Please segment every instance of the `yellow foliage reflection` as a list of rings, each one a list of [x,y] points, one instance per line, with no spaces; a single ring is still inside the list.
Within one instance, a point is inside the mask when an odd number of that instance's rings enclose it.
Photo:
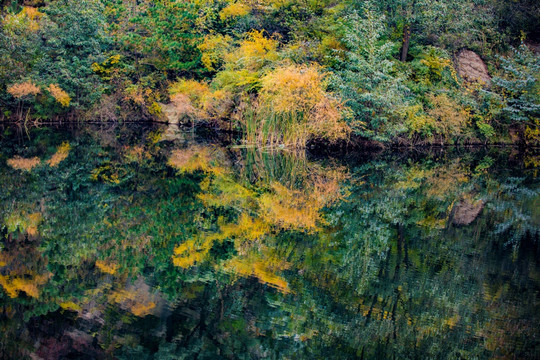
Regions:
[[[343,168],[327,168],[311,163],[297,153],[284,153],[274,154],[279,165],[272,169],[267,157],[252,153],[253,149],[249,149],[246,157],[235,163],[243,167],[240,178],[233,177],[232,165],[225,160],[223,151],[196,146],[186,149],[173,151],[168,164],[182,173],[203,172],[208,175],[200,184],[201,192],[198,196],[208,208],[230,208],[238,216],[233,220],[227,220],[220,216],[217,222],[218,230],[200,234],[175,247],[172,259],[174,265],[184,268],[188,268],[204,261],[209,257],[209,253],[216,242],[233,241],[236,253],[234,257],[216,265],[221,270],[246,277],[256,277],[259,281],[284,292],[290,292],[288,282],[278,273],[289,268],[289,264],[275,248],[275,234],[282,230],[312,233],[320,231],[325,222],[321,209],[344,197],[341,184],[347,176]],[[264,157],[266,162],[252,167],[258,170],[256,174],[249,172],[250,162]],[[294,174],[287,172],[289,162],[299,166],[294,167],[298,172]]]
[[[40,164],[40,159],[37,157],[27,158],[23,158],[19,156],[15,156],[14,158],[10,159],[7,160],[7,164],[14,169],[19,170],[31,171],[33,168]]]
[[[19,296],[23,293],[30,297],[39,298],[41,287],[47,283],[52,274],[46,270],[46,261],[40,261],[36,262],[36,258],[41,260],[41,254],[37,253],[35,249],[23,245],[15,244],[15,246],[0,252],[0,284],[10,298],[15,298]]]
[[[58,166],[59,163],[66,159],[69,154],[71,148],[68,142],[63,142],[58,148],[56,153],[47,161],[47,164],[52,167]]]

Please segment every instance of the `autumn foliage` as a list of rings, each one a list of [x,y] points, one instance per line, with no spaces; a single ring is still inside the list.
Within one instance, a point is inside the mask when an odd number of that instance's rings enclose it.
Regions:
[[[16,98],[21,98],[30,95],[36,95],[40,93],[41,92],[40,88],[30,81],[26,81],[26,82],[14,84],[8,87],[7,92]]]

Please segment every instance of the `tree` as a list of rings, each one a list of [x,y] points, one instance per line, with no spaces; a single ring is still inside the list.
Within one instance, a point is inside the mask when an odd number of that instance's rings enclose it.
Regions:
[[[356,132],[361,135],[380,140],[387,139],[400,133],[405,130],[403,126],[394,121],[395,112],[399,106],[404,103],[404,95],[407,90],[404,86],[401,79],[395,73],[395,67],[392,55],[394,43],[382,39],[385,32],[385,17],[374,10],[370,3],[366,3],[366,7],[362,15],[355,11],[345,18],[345,34],[343,40],[348,49],[344,54],[345,60],[340,59],[333,80],[333,85],[354,112],[356,121],[364,125],[354,124]]]
[[[501,58],[503,71],[502,76],[493,78],[493,83],[498,87],[506,101],[506,107],[502,110],[510,122],[527,125],[526,135],[531,140],[536,141],[540,141],[540,56],[532,52],[526,45],[522,44],[518,49],[514,49],[511,57],[505,58]]]

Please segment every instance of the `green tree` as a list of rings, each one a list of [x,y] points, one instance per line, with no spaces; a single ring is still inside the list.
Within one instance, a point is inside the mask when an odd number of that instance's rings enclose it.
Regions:
[[[404,86],[402,80],[396,73],[393,55],[394,43],[384,40],[385,28],[385,18],[373,9],[370,3],[366,3],[366,7],[362,14],[354,11],[345,18],[344,42],[347,48],[344,54],[345,59],[340,59],[333,80],[333,85],[354,112],[356,121],[362,122],[365,126],[355,128],[358,134],[379,140],[386,140],[404,131],[404,126],[397,121],[395,112],[405,101],[404,96],[407,90]]]

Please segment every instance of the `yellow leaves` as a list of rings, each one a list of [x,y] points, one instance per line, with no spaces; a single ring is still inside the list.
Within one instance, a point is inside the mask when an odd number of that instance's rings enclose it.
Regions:
[[[25,15],[31,20],[35,20],[41,18],[44,14],[40,12],[36,8],[26,6],[28,7],[24,7],[21,13]]]
[[[104,273],[111,274],[111,275],[116,273],[119,267],[118,265],[111,262],[107,262],[102,260],[97,260],[95,264],[98,269],[100,269],[100,271]]]
[[[267,104],[277,113],[284,113],[300,111],[309,111],[326,96],[324,89],[326,85],[324,81],[324,75],[320,73],[317,67],[300,66],[292,65],[291,66],[281,67],[262,78],[262,86],[260,94],[261,102]]]
[[[240,43],[240,48],[234,52],[242,55],[242,58],[260,59],[275,60],[277,59],[277,54],[276,52],[278,43],[277,39],[273,38],[268,38],[264,36],[264,32],[262,31],[253,30],[247,34],[246,39]]]
[[[132,288],[127,290],[123,290],[113,291],[109,297],[109,300],[120,304],[134,315],[139,317],[143,317],[147,315],[151,314],[156,307],[156,303],[151,295],[144,291],[144,288],[139,289],[135,288]]]
[[[162,114],[163,111],[161,105],[154,101],[151,104],[148,108],[148,112],[153,115],[158,115]]]
[[[150,302],[146,303],[136,303],[131,307],[131,311],[135,316],[142,317],[152,313],[152,311],[156,306],[157,305],[153,302]]]
[[[15,156],[15,157],[7,160],[7,164],[13,168],[14,169],[18,170],[31,171],[32,169],[40,164],[40,159],[37,157],[27,158],[23,158],[19,156]]]
[[[459,314],[456,314],[451,317],[444,320],[443,324],[444,326],[448,326],[451,330],[452,329],[456,326],[460,319],[460,318]]]
[[[430,134],[434,130],[436,126],[435,119],[425,114],[423,106],[420,104],[414,104],[400,109],[400,114],[405,120],[407,127],[411,133],[416,133],[424,135]]]
[[[448,59],[436,56],[432,54],[429,54],[419,61],[423,64],[428,67],[432,77],[435,76],[440,79],[442,72],[445,68],[452,68],[452,62]]]
[[[320,213],[319,212],[321,205],[319,201],[300,191],[294,191],[286,188],[277,182],[272,185],[273,192],[261,195],[259,199],[259,203],[263,216],[267,221],[284,229],[303,229],[311,231],[317,229],[317,223],[321,221]]]
[[[71,147],[68,142],[63,142],[58,148],[55,154],[48,160],[47,159],[47,164],[51,167],[56,167],[61,162],[67,158],[69,154]]]
[[[526,139],[532,143],[535,144],[539,144],[540,142],[540,119],[535,118],[531,123],[526,125],[524,134]]]
[[[20,292],[24,292],[29,296],[36,298],[39,298],[39,287],[47,282],[49,275],[19,276],[0,275],[0,283],[7,293],[9,297],[13,298],[18,297]]]
[[[429,94],[427,97],[433,107],[427,111],[428,115],[436,120],[435,131],[440,134],[447,136],[452,136],[459,135],[467,125],[469,120],[470,115],[468,111],[466,110],[445,94],[436,94],[438,95]]]
[[[96,62],[91,65],[91,69],[97,74],[105,80],[110,80],[116,65],[120,63],[121,55],[117,54],[111,56],[103,62],[101,64]]]
[[[10,31],[19,30],[32,32],[36,32],[39,28],[39,22],[44,15],[43,13],[39,12],[37,8],[26,6],[19,13],[15,14],[7,14],[3,17],[2,22],[4,28]]]
[[[118,64],[121,58],[121,55],[117,54],[109,57],[108,62],[111,66],[112,65]]]
[[[244,258],[234,258],[226,262],[224,266],[224,270],[233,272],[236,274],[246,277],[252,276],[258,279],[262,283],[267,284],[275,288],[284,293],[289,293],[290,291],[287,281],[281,277],[275,274],[275,270],[281,270],[287,267],[286,263],[276,264],[279,266],[273,266],[254,256],[249,256]]]
[[[225,55],[226,64],[226,68],[230,70],[237,70],[242,69],[252,71],[256,71],[262,68],[266,62],[276,61],[279,57],[277,52],[278,40],[275,38],[268,38],[264,36],[264,32],[262,31],[253,30],[247,34],[245,39],[239,43],[239,47],[233,50],[229,53]]]
[[[216,264],[220,269],[246,277],[252,276],[282,292],[290,292],[287,281],[277,273],[288,268],[289,264],[269,246],[274,240],[274,234],[281,229],[314,232],[320,230],[320,225],[325,223],[320,210],[343,196],[340,184],[347,176],[342,168],[329,169],[316,166],[295,166],[293,171],[301,171],[297,178],[286,186],[275,180],[264,179],[261,173],[257,179],[258,192],[249,183],[240,181],[228,170],[226,162],[219,158],[222,152],[198,146],[183,150],[174,150],[168,164],[182,172],[205,171],[208,175],[200,184],[201,192],[198,196],[207,207],[216,207],[229,209],[238,215],[236,220],[228,222],[222,217],[217,220],[218,231],[205,233],[196,238],[189,239],[175,247],[172,261],[175,266],[186,268],[199,264],[209,258],[209,253],[215,243],[227,240],[234,242],[236,254],[233,258]],[[303,184],[303,190],[293,188],[299,183]],[[270,169],[264,168],[270,173],[275,176],[275,172]],[[298,165],[298,160],[293,160],[293,164]]]
[[[201,60],[203,64],[208,70],[213,71],[217,70],[216,65],[222,62],[226,54],[230,51],[233,40],[230,36],[226,35],[216,34],[214,35],[206,35],[202,43],[198,47],[202,54]]]
[[[256,240],[263,237],[264,235],[268,234],[271,229],[268,223],[259,218],[253,218],[249,216],[245,213],[242,213],[238,222],[238,224],[225,224],[220,226],[221,233],[219,237],[225,238],[229,238],[236,237],[241,240],[255,241]]]
[[[211,238],[206,240],[199,244],[196,243],[195,240],[188,240],[178,246],[174,249],[173,262],[174,265],[184,268],[187,268],[199,262],[204,258],[211,248],[213,243],[213,239]]]
[[[205,83],[194,80],[181,79],[171,85],[169,89],[171,96],[175,95],[180,94],[187,96],[192,103],[197,107],[201,105],[204,99],[210,91],[209,86]]]
[[[67,310],[73,311],[77,311],[77,312],[82,310],[81,306],[80,306],[72,301],[68,301],[66,302],[62,302],[59,304],[62,309]]]
[[[201,171],[218,175],[224,173],[225,169],[220,165],[218,163],[215,158],[215,151],[213,151],[207,147],[197,146],[193,146],[186,149],[177,149],[172,151],[168,161],[168,165],[176,169],[181,173],[192,173],[196,171]]]
[[[25,81],[27,82],[13,84],[7,88],[7,92],[16,98],[21,98],[30,95],[34,95],[34,96],[40,93],[41,91],[37,85],[36,85],[31,81]]]
[[[250,6],[247,5],[242,3],[243,2],[237,1],[239,2],[235,2],[231,3],[220,11],[220,19],[222,20],[226,20],[230,18],[234,18],[244,16],[248,14],[251,10]]]
[[[317,66],[307,66],[289,65],[278,68],[264,76],[261,81],[261,88],[259,97],[261,106],[258,116],[260,124],[259,129],[268,128],[268,122],[273,121],[276,116],[288,119],[282,121],[286,124],[274,125],[274,132],[278,132],[274,138],[286,144],[293,144],[303,147],[309,136],[317,136],[331,140],[344,139],[351,133],[350,127],[342,120],[343,114],[346,110],[342,103],[326,92],[326,83],[325,76]]]
[[[103,180],[105,182],[113,184],[120,184],[120,175],[117,170],[109,164],[106,164],[92,170],[90,178],[95,181]]]
[[[57,84],[50,84],[47,88],[48,91],[59,104],[63,107],[68,107],[70,103],[71,99],[67,92],[66,92],[60,88]]]

